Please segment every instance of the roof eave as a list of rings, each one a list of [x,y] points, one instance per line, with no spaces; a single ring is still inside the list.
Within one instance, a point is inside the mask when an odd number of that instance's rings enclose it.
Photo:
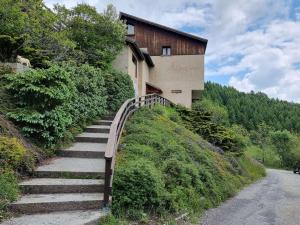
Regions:
[[[187,33],[174,29],[169,27],[152,22],[138,17],[136,17],[132,15],[122,12],[120,12],[119,17],[120,21],[123,18],[127,18],[131,19],[144,23],[148,24],[152,26],[158,27],[158,28],[166,30],[180,35],[183,36],[190,38],[194,40],[199,41],[205,44],[205,50],[207,45],[208,40],[204,38],[200,37]]]

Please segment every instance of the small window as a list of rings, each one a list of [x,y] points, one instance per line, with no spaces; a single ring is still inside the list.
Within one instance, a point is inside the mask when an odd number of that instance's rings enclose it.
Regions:
[[[182,90],[171,90],[171,93],[177,94],[182,93]]]
[[[162,55],[165,56],[170,56],[171,54],[171,47],[169,46],[166,46],[162,47]]]
[[[130,24],[127,24],[127,34],[130,35],[134,35],[135,33],[134,25]]]

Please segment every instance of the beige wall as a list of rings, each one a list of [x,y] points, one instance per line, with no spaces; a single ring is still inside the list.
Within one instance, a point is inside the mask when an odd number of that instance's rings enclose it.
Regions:
[[[163,96],[175,103],[183,105],[187,107],[191,107],[192,99],[192,90],[204,90],[204,55],[182,55],[180,56],[153,56],[151,57],[156,67],[150,69],[150,77],[149,75],[150,82],[162,89],[163,93]],[[172,93],[172,90],[181,90],[183,93]]]
[[[139,79],[138,81],[140,71],[139,64],[138,62],[137,64],[137,68],[138,66],[137,73],[138,75],[136,79],[135,74],[135,65],[132,60],[132,57],[134,54],[130,47],[126,45],[113,62],[113,64],[112,64],[114,68],[122,72],[129,74],[134,84],[135,89],[137,93],[136,94],[137,96],[140,95],[139,86]]]
[[[137,94],[138,96],[142,96],[146,94],[146,84],[149,80],[149,68],[145,60],[139,61],[138,60],[137,67],[137,73],[138,75],[136,79],[135,74],[135,65],[132,61],[132,55],[135,55],[134,54],[130,47],[126,46],[119,54],[113,62],[113,67],[118,70],[129,74],[131,78],[134,83],[137,90]]]
[[[139,76],[139,92],[141,96],[146,95],[146,82],[150,81],[149,80],[149,76],[150,70],[148,65],[145,60],[144,61],[140,61],[139,64],[140,73]]]

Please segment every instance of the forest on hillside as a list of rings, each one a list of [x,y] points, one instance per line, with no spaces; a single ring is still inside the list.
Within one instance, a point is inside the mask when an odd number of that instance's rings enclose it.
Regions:
[[[207,82],[205,85],[205,89],[202,97],[210,99],[226,108],[228,112],[230,123],[236,123],[242,125],[249,130],[256,129],[263,122],[277,130],[281,130],[286,129],[292,132],[300,132],[300,104],[270,98],[265,94],[260,92],[256,93],[253,92],[249,93],[243,93],[231,87],[226,87],[215,83]]]
[[[266,94],[259,92],[244,93],[239,91],[232,87],[223,86],[212,82],[207,82],[202,95],[202,99],[194,104],[194,109],[211,113],[214,122],[222,125],[240,133],[244,140],[247,152],[268,166],[272,167],[289,168],[293,167],[300,162],[300,104],[269,98]]]

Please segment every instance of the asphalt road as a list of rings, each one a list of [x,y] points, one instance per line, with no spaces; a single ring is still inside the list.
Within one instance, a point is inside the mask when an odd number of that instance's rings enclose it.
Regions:
[[[238,195],[231,199],[230,199],[217,208],[208,210],[202,218],[200,222],[201,225],[300,225],[300,175],[294,174],[290,171],[268,169],[266,178],[257,182],[254,184],[242,190]]]

